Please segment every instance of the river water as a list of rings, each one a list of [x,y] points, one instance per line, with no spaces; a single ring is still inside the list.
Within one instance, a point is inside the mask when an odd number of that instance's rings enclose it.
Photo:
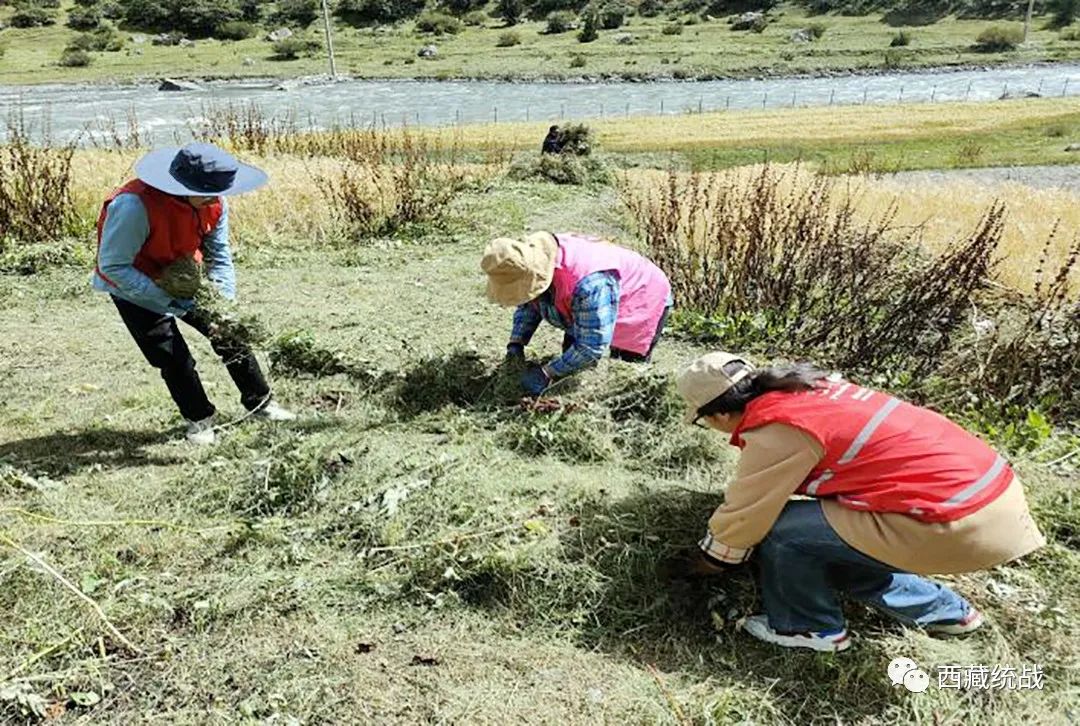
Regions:
[[[1037,93],[1043,96],[1080,97],[1080,63],[927,73],[901,72],[882,75],[817,78],[783,78],[692,82],[580,83],[445,81],[350,81],[320,85],[287,85],[286,90],[275,90],[276,82],[211,82],[197,91],[163,92],[154,85],[104,86],[72,85],[0,87],[0,113],[21,108],[25,118],[39,128],[47,121],[55,140],[83,134],[83,141],[107,128],[126,129],[126,119],[134,114],[142,133],[158,143],[184,139],[209,107],[254,103],[267,115],[292,119],[301,127],[324,128],[335,124],[440,125],[486,122],[549,121],[640,115],[679,114],[703,111],[910,102],[922,103],[996,99],[1007,93]]]

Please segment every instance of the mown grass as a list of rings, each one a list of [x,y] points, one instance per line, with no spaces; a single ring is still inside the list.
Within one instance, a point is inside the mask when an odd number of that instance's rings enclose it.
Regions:
[[[0,302],[5,371],[0,385],[0,532],[29,552],[38,553],[98,603],[140,654],[117,642],[83,603],[9,547],[0,552],[0,680],[21,684],[63,723],[223,722],[520,723],[1061,723],[1075,696],[1080,569],[1076,545],[1075,471],[1044,452],[1017,461],[1051,545],[1027,561],[949,580],[990,615],[987,630],[964,641],[936,641],[858,609],[849,610],[858,647],[842,657],[776,651],[737,634],[728,618],[753,609],[753,589],[743,572],[702,588],[674,581],[664,563],[696,538],[734,461],[727,444],[671,422],[670,390],[624,385],[633,368],[607,365],[561,393],[556,412],[530,411],[484,399],[509,329],[509,315],[484,302],[477,259],[488,236],[535,227],[579,228],[628,239],[612,191],[501,181],[459,198],[453,209],[463,232],[456,239],[364,247],[245,245],[240,256],[241,300],[278,331],[307,330],[317,344],[382,376],[274,374],[278,397],[303,414],[298,424],[276,427],[246,420],[224,431],[217,447],[195,451],[177,440],[178,423],[155,372],[146,366],[109,305],[87,289],[84,270],[56,270],[30,278],[4,277]],[[1041,664],[1048,675],[1042,691],[908,693],[894,689],[885,676],[886,663],[902,653],[929,669],[941,664]],[[210,393],[228,417],[240,415],[231,384],[203,341],[190,336]],[[521,448],[520,441],[581,443],[585,434],[600,436],[595,463],[569,463],[562,448]],[[700,349],[669,339],[646,380],[668,373]],[[559,336],[545,327],[531,349],[537,355],[557,352]],[[18,706],[7,699],[2,716],[19,723]],[[657,466],[655,453],[681,452]]]
[[[731,31],[723,17],[686,26],[681,35],[666,35],[661,31],[670,19],[632,17],[625,28],[602,32],[597,43],[579,44],[575,32],[547,36],[544,22],[526,22],[515,28],[523,43],[500,49],[496,42],[504,29],[500,20],[490,20],[484,28],[467,28],[458,35],[436,37],[416,33],[413,21],[379,31],[359,30],[336,24],[335,43],[340,71],[359,77],[412,78],[573,78],[586,76],[620,78],[750,76],[764,73],[787,74],[837,70],[855,70],[1077,59],[1080,55],[1080,44],[1062,39],[1057,32],[1043,29],[1042,17],[1035,22],[1030,45],[1016,52],[988,54],[974,52],[971,47],[980,32],[997,21],[949,19],[912,30],[913,44],[901,50],[888,47],[897,29],[881,21],[881,16],[808,18],[801,9],[787,6],[763,34]],[[274,77],[325,74],[328,63],[319,54],[287,62],[272,60],[271,44],[260,38],[235,42],[199,41],[194,48],[139,46],[136,54],[130,41],[122,52],[94,54],[93,62],[86,68],[64,68],[57,65],[62,50],[75,33],[61,23],[45,29],[6,29],[0,35],[8,51],[0,62],[0,84],[114,80],[167,76]],[[812,22],[824,23],[828,30],[820,40],[803,46],[789,42],[790,34]],[[433,41],[440,47],[437,60],[417,59],[418,47]],[[638,38],[632,47],[616,45],[615,36],[628,32]],[[585,66],[571,67],[573,56],[582,56]],[[0,22],[12,11],[0,6]],[[315,25],[308,32],[319,40]]]

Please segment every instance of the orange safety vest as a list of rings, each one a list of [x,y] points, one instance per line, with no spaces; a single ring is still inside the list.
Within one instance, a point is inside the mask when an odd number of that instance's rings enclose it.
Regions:
[[[741,422],[732,436],[732,444],[743,447],[742,432],[772,423],[781,423],[801,429],[817,439],[825,455],[796,492],[817,497],[834,497],[839,504],[855,510],[902,513],[925,522],[944,522],[958,520],[994,501],[1010,484],[1014,475],[1007,461],[983,441],[941,415],[876,391],[844,381],[827,382],[812,391],[798,393],[770,392],[748,403]]]
[[[134,267],[155,280],[164,269],[181,257],[192,256],[198,261],[202,260],[201,248],[203,237],[215,228],[222,214],[223,209],[220,199],[198,210],[191,206],[185,199],[168,194],[149,186],[138,180],[133,180],[113,192],[104,202],[97,225],[98,239],[98,250],[100,250],[103,229],[109,204],[120,194],[128,193],[137,195],[146,209],[149,227],[149,234],[133,263]],[[95,265],[96,274],[109,285],[117,287],[115,283],[102,273],[100,266]]]

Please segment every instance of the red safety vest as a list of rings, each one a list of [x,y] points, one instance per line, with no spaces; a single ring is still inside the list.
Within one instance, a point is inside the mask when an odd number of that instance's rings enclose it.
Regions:
[[[120,194],[128,193],[137,195],[145,208],[149,225],[149,235],[133,262],[133,266],[155,280],[167,266],[184,256],[193,256],[198,261],[202,260],[201,249],[203,237],[215,228],[222,214],[223,209],[220,199],[198,210],[191,206],[185,199],[162,192],[138,180],[133,180],[113,192],[104,202],[97,225],[99,251],[108,205]],[[118,287],[96,265],[95,270],[98,276],[113,287]]]
[[[824,457],[798,489],[799,494],[820,497],[834,497],[838,503],[856,510],[902,513],[927,522],[955,521],[985,506],[1006,490],[1013,478],[1013,471],[1004,458],[975,436],[935,412],[906,403],[889,395],[844,381],[824,382],[817,390],[800,393],[771,392],[749,402],[731,443],[743,447],[742,432],[772,423],[782,423],[799,428],[814,437],[824,449]]]
[[[611,344],[614,348],[643,355],[648,354],[655,336],[657,327],[666,307],[671,291],[670,283],[662,271],[651,261],[631,250],[591,237],[574,234],[559,233],[555,235],[559,244],[552,284],[556,309],[565,320],[573,321],[572,300],[577,284],[589,274],[601,271],[614,271],[619,278],[620,292],[617,320]]]

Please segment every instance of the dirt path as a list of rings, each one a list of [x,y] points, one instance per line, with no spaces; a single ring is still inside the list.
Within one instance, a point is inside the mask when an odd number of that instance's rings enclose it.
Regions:
[[[1063,189],[1080,193],[1080,164],[1076,165],[1058,166],[1007,167],[994,168],[930,171],[901,172],[889,177],[916,183],[939,183],[958,179],[974,181],[982,184],[993,185],[1012,182],[1043,189]]]

